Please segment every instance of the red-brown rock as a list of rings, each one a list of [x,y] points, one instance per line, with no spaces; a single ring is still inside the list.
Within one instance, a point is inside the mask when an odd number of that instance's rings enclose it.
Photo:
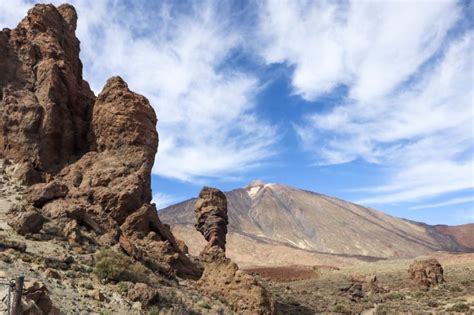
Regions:
[[[18,233],[23,235],[31,233],[37,233],[41,230],[45,220],[41,213],[35,210],[28,209],[23,212],[19,212],[19,213],[14,210],[9,213],[10,224]]]
[[[29,169],[43,173],[54,173],[67,163],[89,149],[88,135],[90,130],[90,114],[94,100],[94,96],[87,82],[82,79],[82,65],[79,59],[79,40],[75,37],[76,13],[72,6],[62,5],[58,10],[52,5],[37,4],[28,12],[28,16],[22,20],[16,29],[0,31],[0,106],[0,155],[16,162],[21,162]],[[38,178],[27,178],[33,181]]]
[[[204,187],[199,194],[199,198],[195,205],[196,222],[195,227],[204,237],[209,242],[200,254],[200,259],[204,267],[204,272],[198,282],[199,288],[208,295],[218,296],[229,304],[233,310],[239,314],[273,314],[275,311],[273,303],[269,293],[260,285],[256,281],[254,277],[239,270],[238,266],[225,256],[225,247],[228,221],[227,212],[227,201],[225,195],[219,190],[215,188]]]
[[[208,242],[207,247],[217,246],[225,250],[226,239],[228,219],[227,212],[227,200],[223,192],[215,188],[208,187],[204,187],[201,191],[195,205],[196,221],[195,227],[204,237]]]
[[[154,110],[144,96],[132,92],[119,76],[110,78],[97,98],[93,94],[88,85],[82,78],[82,66],[79,56],[79,41],[75,36],[77,13],[71,5],[35,5],[15,30],[4,30],[0,33],[0,156],[10,161],[12,172],[26,184],[32,186],[26,191],[28,204],[24,207],[25,211],[31,207],[48,220],[43,228],[49,235],[58,236],[72,243],[88,242],[97,245],[112,245],[119,242],[127,253],[146,264],[168,274],[195,277],[200,275],[199,269],[183,254],[168,227],[160,222],[155,208],[151,204],[151,172],[158,145],[158,135],[155,128],[157,120]]]
[[[416,260],[411,264],[408,271],[410,275],[410,277],[416,285],[426,288],[429,288],[440,283],[444,282],[443,269],[440,263],[434,258],[429,258],[431,259]]]

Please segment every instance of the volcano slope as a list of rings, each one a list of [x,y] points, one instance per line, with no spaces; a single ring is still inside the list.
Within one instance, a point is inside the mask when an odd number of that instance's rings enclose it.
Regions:
[[[395,258],[407,258],[439,251],[473,252],[472,241],[474,233],[474,224],[456,227],[431,226],[394,217],[379,211],[327,196],[278,184],[266,184],[257,180],[245,188],[233,190],[225,193],[228,201],[229,230],[228,239],[228,254],[235,261],[243,266],[307,264],[325,264],[342,265],[353,262],[358,259],[373,260]],[[187,242],[191,253],[197,252],[204,244],[197,234],[193,226],[193,210],[195,199],[191,199],[159,211],[161,220],[170,225],[177,236]]]

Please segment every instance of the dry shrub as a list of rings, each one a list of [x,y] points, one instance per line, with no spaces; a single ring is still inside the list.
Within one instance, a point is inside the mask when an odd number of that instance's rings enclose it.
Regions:
[[[96,255],[96,259],[94,267],[94,273],[101,279],[108,281],[120,282],[121,281],[142,282],[146,282],[150,274],[149,270],[141,264],[137,262],[132,258],[112,249],[101,249]]]

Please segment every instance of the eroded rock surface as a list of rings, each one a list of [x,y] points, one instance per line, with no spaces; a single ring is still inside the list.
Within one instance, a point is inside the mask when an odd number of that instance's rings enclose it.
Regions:
[[[21,164],[23,180],[30,184],[58,171],[67,163],[89,150],[90,116],[95,98],[87,82],[82,79],[82,64],[79,58],[79,41],[75,35],[77,16],[73,7],[69,5],[62,5],[57,8],[52,5],[35,5],[15,29],[0,31],[0,155]]]
[[[215,188],[208,187],[204,187],[199,194],[199,198],[196,202],[195,206],[196,222],[195,227],[204,237],[208,241],[207,248],[217,246],[224,250],[225,250],[226,238],[228,221],[227,210],[227,199],[223,192]]]
[[[79,42],[75,35],[77,15],[72,5],[35,5],[15,30],[0,31],[0,156],[10,161],[9,172],[30,186],[26,192],[26,203],[10,212],[9,219],[11,226],[23,234],[39,232],[74,243],[87,243],[98,246],[120,244],[124,251],[156,271],[172,276],[176,274],[183,277],[199,277],[199,270],[180,249],[169,228],[160,222],[155,207],[151,202],[151,171],[158,145],[158,135],[155,128],[157,120],[154,110],[144,96],[132,92],[120,76],[110,78],[97,99],[82,76],[82,66],[79,56]]]
[[[434,257],[429,259],[419,260],[414,261],[410,266],[408,271],[410,275],[410,277],[416,285],[426,288],[429,288],[440,283],[444,282],[443,269],[440,263]]]
[[[272,301],[268,292],[260,285],[256,282],[255,278],[239,269],[237,265],[225,256],[225,244],[228,220],[227,219],[227,201],[225,195],[219,190],[215,188],[204,187],[199,194],[199,198],[195,205],[196,221],[196,229],[204,236],[208,243],[202,252],[200,256],[201,261],[204,267],[204,272],[198,283],[201,290],[210,295],[218,295],[230,305],[234,311],[240,314],[273,314],[274,308]]]

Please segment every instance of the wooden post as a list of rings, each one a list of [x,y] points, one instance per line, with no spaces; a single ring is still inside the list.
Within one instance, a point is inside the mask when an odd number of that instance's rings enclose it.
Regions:
[[[20,276],[16,278],[15,283],[15,289],[13,297],[12,313],[10,314],[15,315],[21,315],[22,309],[21,300],[23,291],[24,277],[25,276]]]

